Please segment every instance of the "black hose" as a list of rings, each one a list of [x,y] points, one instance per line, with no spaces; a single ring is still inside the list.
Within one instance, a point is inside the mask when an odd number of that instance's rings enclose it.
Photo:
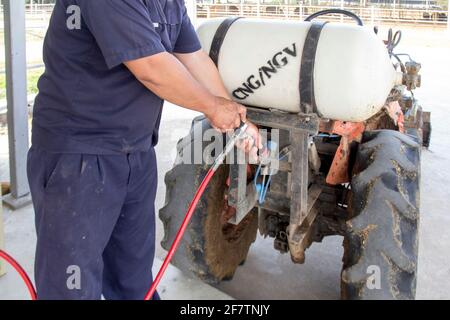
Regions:
[[[406,69],[402,61],[398,56],[398,55],[392,53],[391,56],[392,57],[393,57],[399,62],[400,68],[402,72],[402,73],[406,73]]]
[[[392,54],[395,48],[400,43],[402,36],[402,34],[400,30],[399,30],[394,33],[393,32],[393,31],[391,27],[388,32],[387,48],[390,55],[391,54]]]
[[[304,20],[309,22],[314,19],[320,16],[330,14],[342,14],[351,18],[356,21],[359,26],[363,26],[363,22],[360,17],[359,17],[355,14],[352,12],[346,10],[340,9],[327,9],[315,13],[310,15]]]

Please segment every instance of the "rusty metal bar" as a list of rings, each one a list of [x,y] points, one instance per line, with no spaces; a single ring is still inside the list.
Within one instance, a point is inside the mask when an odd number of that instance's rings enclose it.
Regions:
[[[240,223],[257,203],[257,193],[253,183],[247,184],[247,165],[245,162],[245,153],[240,149],[235,149],[235,154],[237,154],[237,164],[230,164],[230,185],[228,197],[228,204],[236,209],[236,213],[228,222],[236,225]]]
[[[247,116],[249,120],[258,125],[266,126],[278,129],[284,129],[292,131],[300,131],[305,132],[311,134],[317,134],[319,126],[319,119],[317,115],[313,114],[296,114],[284,112],[280,112],[254,108],[248,107],[247,110]]]
[[[308,156],[309,136],[307,132],[301,131],[291,131],[291,141],[295,141],[297,143],[292,144],[291,159],[292,166],[291,183],[291,214],[290,223],[294,225],[300,224],[307,215],[308,187],[308,172],[309,174]]]
[[[317,200],[322,192],[322,188],[318,185],[312,185],[309,189],[308,196],[307,213],[299,223],[295,224],[290,224],[288,228],[288,238],[289,248],[291,256],[292,261],[296,263],[304,263],[305,259],[305,250],[309,247],[312,229],[311,227],[318,213],[318,209],[315,205]]]

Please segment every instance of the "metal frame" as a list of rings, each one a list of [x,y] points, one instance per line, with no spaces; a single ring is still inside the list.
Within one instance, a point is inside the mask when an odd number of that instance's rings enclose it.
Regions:
[[[272,211],[289,214],[289,226],[287,232],[287,239],[292,260],[298,263],[304,263],[304,252],[309,245],[311,234],[311,226],[318,213],[315,203],[322,191],[322,187],[318,184],[310,185],[309,176],[309,157],[310,137],[319,133],[320,121],[316,114],[291,114],[248,107],[247,112],[248,119],[257,125],[277,129],[288,130],[290,137],[290,141],[295,141],[291,146],[290,164],[282,165],[279,170],[289,172],[288,182],[289,186],[287,196],[282,198],[268,196],[264,204],[257,204],[256,191],[252,183],[247,185],[247,169],[246,164],[230,164],[230,183],[229,204],[237,209],[236,215],[229,223],[238,224],[254,206]]]
[[[245,153],[240,149],[235,148],[235,152],[238,158],[237,164],[230,164],[230,191],[228,197],[228,204],[236,209],[236,214],[228,222],[236,225],[240,223],[256,204],[257,200],[257,194],[256,189],[253,183],[247,184],[247,164],[241,164],[245,162]]]
[[[6,68],[6,76],[8,111],[7,117],[8,125],[11,193],[3,197],[4,202],[14,209],[20,208],[29,204],[31,200],[26,171],[27,152],[29,147],[28,126],[27,80],[26,69],[26,39],[25,16],[25,2],[16,0],[4,0],[4,7],[5,48]]]

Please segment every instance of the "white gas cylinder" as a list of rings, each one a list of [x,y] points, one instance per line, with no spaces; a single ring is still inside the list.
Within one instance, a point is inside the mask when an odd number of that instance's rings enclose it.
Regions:
[[[305,40],[312,23],[253,19],[238,19],[231,25],[226,34],[218,56],[218,68],[228,91],[235,101],[247,105],[265,108],[272,108],[297,113],[301,111],[300,105],[301,99],[299,87],[301,63]],[[328,23],[323,27],[318,41],[313,68],[313,88],[317,114],[324,118],[346,121],[364,121],[378,112],[383,106],[392,88],[401,82],[401,74],[395,71],[384,44],[375,34],[372,29],[355,25]],[[209,53],[213,39],[219,26],[225,18],[209,19],[198,27],[197,32],[204,50]]]

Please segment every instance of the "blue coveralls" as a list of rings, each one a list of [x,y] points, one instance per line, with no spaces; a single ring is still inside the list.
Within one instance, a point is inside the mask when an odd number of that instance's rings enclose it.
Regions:
[[[191,53],[200,50],[200,44],[186,12],[183,0],[57,0],[44,44],[44,60],[46,69],[38,84],[39,90],[34,109],[32,143],[28,158],[28,175],[36,216],[37,243],[35,267],[35,278],[39,299],[100,299],[102,294],[107,299],[143,299],[152,281],[151,269],[155,250],[155,212],[154,203],[157,186],[157,173],[155,151],[163,101],[140,83],[122,63],[163,52]]]

